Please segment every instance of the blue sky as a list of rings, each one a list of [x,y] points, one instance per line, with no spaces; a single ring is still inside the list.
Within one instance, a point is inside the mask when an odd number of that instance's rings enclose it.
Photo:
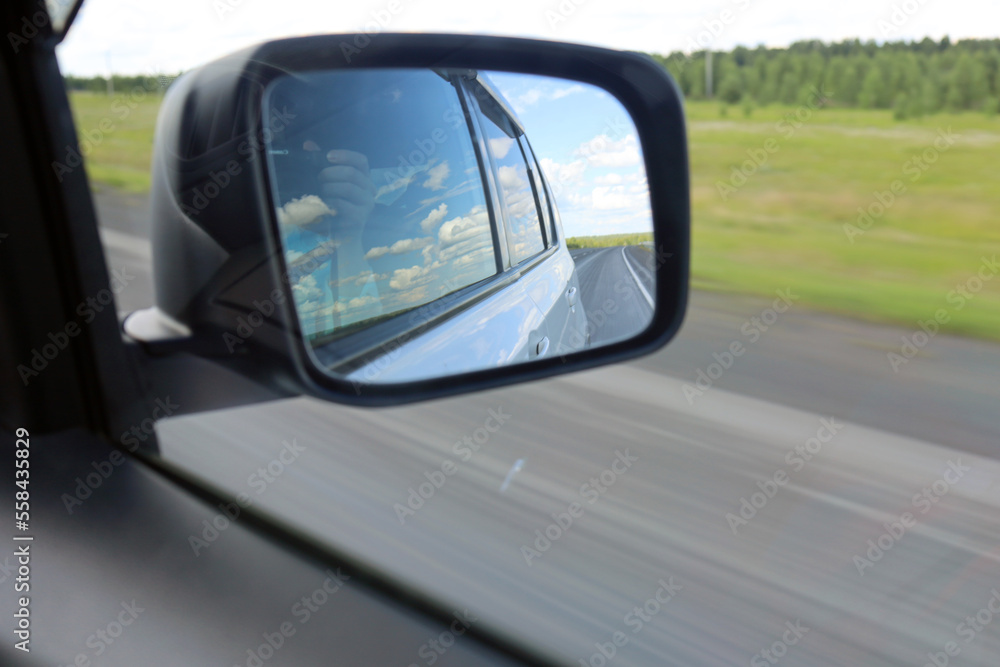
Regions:
[[[652,231],[652,224],[649,215],[648,194],[641,152],[635,129],[628,114],[616,99],[601,89],[573,81],[517,74],[490,73],[489,78],[511,103],[525,127],[525,131],[553,191],[566,235],[573,236]]]

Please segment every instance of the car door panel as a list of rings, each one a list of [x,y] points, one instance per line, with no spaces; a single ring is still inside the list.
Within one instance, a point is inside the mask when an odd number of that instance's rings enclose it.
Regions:
[[[386,353],[354,371],[348,378],[356,382],[378,382],[403,381],[435,377],[528,361],[538,355],[532,348],[544,336],[545,316],[525,290],[524,284],[518,280],[481,300],[457,315],[435,326],[428,332],[408,341],[384,346]],[[419,310],[414,325],[420,325]]]

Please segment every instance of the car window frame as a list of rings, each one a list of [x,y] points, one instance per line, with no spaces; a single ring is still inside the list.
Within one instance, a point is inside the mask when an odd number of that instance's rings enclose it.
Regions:
[[[533,180],[536,187],[536,195],[537,203],[544,216],[543,227],[547,242],[546,247],[559,245],[561,239],[556,230],[556,206],[536,155],[525,132],[518,140],[523,143],[522,149],[525,153],[526,157],[530,156],[529,165],[534,168],[534,175]],[[545,194],[546,206],[541,206],[541,201],[539,197],[539,192]]]
[[[465,80],[466,92],[476,113],[484,149],[489,157],[489,164],[495,188],[497,210],[503,222],[503,227],[506,233],[507,250],[510,268],[520,267],[533,260],[552,246],[547,241],[546,225],[539,201],[529,162],[525,157],[520,140],[526,133],[520,122],[505,109],[507,105],[479,78]],[[484,123],[493,121],[486,116],[479,103],[480,96],[488,98],[497,105],[498,110],[519,134],[513,137],[525,168],[528,173],[542,242],[541,250],[520,260],[515,263],[515,255],[511,243],[513,231],[506,199],[499,185],[499,165],[487,138]]]

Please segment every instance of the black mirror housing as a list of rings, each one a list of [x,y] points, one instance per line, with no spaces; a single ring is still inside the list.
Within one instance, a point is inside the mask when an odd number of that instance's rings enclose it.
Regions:
[[[500,37],[406,34],[316,36],[275,41],[238,52],[184,75],[173,84],[163,103],[155,137],[151,199],[156,307],[133,314],[125,323],[126,333],[153,358],[181,353],[198,356],[240,374],[283,395],[303,394],[354,405],[391,405],[446,396],[540,378],[624,360],[652,352],[667,343],[679,330],[686,307],[689,268],[690,190],[685,127],[680,90],[661,66],[645,55],[560,43]],[[635,337],[600,348],[442,378],[394,384],[362,384],[335,377],[317,367],[303,338],[292,298],[266,162],[269,135],[294,116],[296,110],[275,108],[264,118],[265,92],[275,79],[320,70],[372,68],[466,69],[536,74],[590,84],[611,93],[631,116],[642,148],[652,213],[656,303],[649,326]]]

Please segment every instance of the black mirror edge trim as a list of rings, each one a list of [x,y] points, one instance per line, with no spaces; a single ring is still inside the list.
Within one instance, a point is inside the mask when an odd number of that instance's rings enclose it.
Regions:
[[[681,92],[666,70],[646,55],[564,43],[505,37],[454,35],[411,35],[386,33],[372,37],[369,46],[350,63],[337,62],[340,52],[320,66],[333,67],[439,66],[467,65],[476,69],[514,71],[568,79],[595,85],[614,95],[632,117],[642,145],[654,219],[654,249],[673,253],[672,259],[659,267],[656,274],[657,305],[650,326],[635,338],[604,347],[531,363],[401,384],[363,385],[329,376],[307,363],[302,369],[310,382],[304,393],[333,402],[370,407],[401,405],[485,390],[625,361],[654,352],[674,338],[683,321],[687,303],[690,233],[690,199],[686,133]],[[264,60],[270,60],[270,52],[295,47],[319,46],[325,37],[307,37],[262,46]],[[354,36],[339,36],[338,44],[349,43]],[[308,352],[300,349],[301,358],[308,359]]]
[[[263,91],[269,82],[288,73],[318,69],[406,67],[411,68],[469,67],[486,70],[519,72],[555,77],[594,85],[612,94],[633,118],[643,151],[654,222],[654,250],[668,257],[656,270],[657,303],[650,326],[636,337],[607,346],[523,364],[399,384],[363,384],[331,376],[315,366],[306,342],[295,335],[297,323],[267,340],[248,340],[262,365],[252,375],[252,380],[340,404],[369,407],[401,405],[486,390],[624,361],[654,352],[672,339],[682,325],[687,303],[690,233],[690,197],[686,131],[680,90],[666,70],[645,54],[530,39],[491,36],[383,33],[376,35],[327,35],[284,39],[252,47],[215,62],[241,70],[240,76],[258,83]],[[274,214],[259,222],[264,225],[266,253],[277,260],[271,262],[272,285],[280,286],[286,269]],[[256,160],[255,174],[259,211],[273,211],[272,194],[264,160]],[[261,125],[262,98],[245,106],[249,128]],[[293,304],[288,298],[282,309],[282,321],[298,323]],[[354,54],[343,47],[364,39],[367,46]],[[230,360],[216,357],[213,361],[226,366]]]

